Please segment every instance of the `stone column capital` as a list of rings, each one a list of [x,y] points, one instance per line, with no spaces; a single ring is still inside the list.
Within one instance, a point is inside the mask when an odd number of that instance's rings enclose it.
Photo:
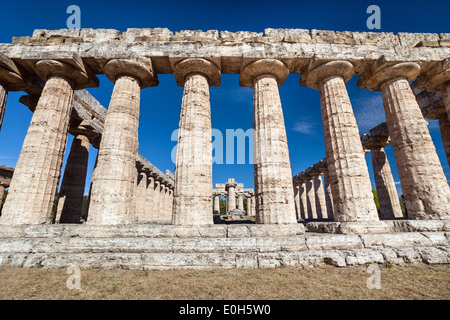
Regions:
[[[227,191],[231,186],[231,188],[235,188],[237,185],[237,183],[235,182],[227,182],[225,187]]]
[[[221,72],[219,67],[214,63],[208,60],[201,58],[187,58],[176,63],[173,68],[173,74],[176,80],[178,86],[184,86],[187,76],[191,74],[201,74],[207,78],[209,86],[220,86],[221,76]]]
[[[314,65],[313,59],[310,64],[307,72],[303,74],[299,82],[301,86],[307,86],[313,89],[318,90],[320,89],[320,83],[326,79],[335,76],[339,76],[343,78],[344,82],[349,81],[353,76],[355,72],[353,64],[351,62],[343,60],[339,60],[326,62],[315,66]]]
[[[289,74],[289,70],[285,63],[279,60],[275,59],[261,59],[252,62],[243,67],[240,74],[239,86],[246,86],[252,88],[254,87],[254,83],[257,78],[265,75],[268,76],[273,76],[276,78],[278,87],[280,87],[286,79]]]
[[[157,86],[159,83],[157,75],[153,69],[152,63],[150,58],[146,57],[131,57],[133,58],[121,59],[113,59],[109,61],[104,65],[103,70],[108,79],[115,83],[117,79],[124,76],[128,76],[133,78],[139,81],[140,87],[142,89],[149,87]]]
[[[357,83],[358,88],[366,88],[372,91],[381,91],[382,85],[392,79],[401,78],[405,79],[409,82],[416,78],[420,72],[420,65],[415,62],[392,62],[388,61],[383,57],[374,62],[372,66],[365,71],[363,73]]]
[[[363,145],[364,149],[371,150],[375,149],[379,149],[387,147],[390,143],[390,136],[388,135],[382,135],[372,136],[369,134],[363,134],[361,138],[361,141]]]
[[[429,91],[442,91],[442,87],[447,83],[450,82],[450,57],[439,62],[433,64],[424,72],[419,75],[417,79],[412,86],[416,88],[423,89]]]

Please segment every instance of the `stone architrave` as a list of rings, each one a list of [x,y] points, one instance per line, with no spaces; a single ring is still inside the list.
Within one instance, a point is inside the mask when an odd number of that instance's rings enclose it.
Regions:
[[[220,68],[212,62],[204,59],[189,58],[179,62],[174,66],[173,71],[178,84],[184,88],[180,117],[176,156],[173,213],[172,224],[177,225],[204,225],[213,224],[213,217],[211,213],[212,201],[211,197],[212,191],[212,154],[211,131],[211,115],[209,93],[209,87],[220,85]]]
[[[275,59],[261,59],[247,64],[242,70],[240,76],[240,85],[249,87],[254,89],[253,96],[254,154],[255,187],[256,207],[256,223],[265,224],[286,224],[297,223],[295,208],[292,177],[286,133],[281,102],[278,89],[288,76],[289,70],[283,62]]]
[[[317,216],[319,220],[323,220],[328,218],[327,213],[326,203],[324,190],[323,183],[320,172],[319,174],[314,175],[314,184],[316,209]]]
[[[103,225],[128,224],[132,222],[133,216],[132,212],[136,174],[136,159],[138,152],[138,134],[140,103],[140,93],[141,89],[158,84],[157,77],[153,70],[150,58],[132,58],[128,59],[115,59],[108,61],[104,67],[104,73],[115,84],[106,117],[99,151],[97,168],[94,173],[91,198],[89,223]]]
[[[350,62],[338,60],[324,63],[316,66],[312,59],[307,73],[303,74],[300,84],[320,91],[321,101],[321,110],[325,144],[326,156],[333,201],[334,220],[342,222],[379,221],[376,207],[373,198],[371,183],[358,128],[349,97],[346,89],[345,84],[354,74],[354,67]]]
[[[81,89],[92,80],[80,60],[75,63],[52,60],[38,60],[34,65],[35,71],[46,82],[30,123],[14,173],[9,190],[8,197],[0,218],[0,224],[10,225],[31,224],[44,224],[53,222],[52,211],[61,173],[61,169],[66,145],[70,114],[71,114],[74,89]]]
[[[450,219],[450,189],[438,157],[425,120],[415,97],[408,83],[420,73],[420,65],[413,62],[390,63],[381,57],[358,81],[358,86],[367,88],[373,91],[381,91],[386,115],[387,124],[397,166],[408,215],[409,219]]]
[[[307,219],[310,220],[315,220],[318,218],[317,213],[316,199],[314,187],[313,182],[313,178],[311,177],[307,177],[305,184],[306,188],[305,193],[306,193],[307,215]]]
[[[334,220],[332,202],[333,204],[332,198],[331,187],[329,181],[329,173],[327,168],[323,173],[323,179],[325,195],[325,198],[327,210],[327,216],[329,220]]]
[[[61,215],[55,219],[55,223],[80,223],[83,200],[88,164],[90,142],[85,133],[78,133],[73,139],[69,155],[67,161],[60,190],[60,201],[63,202],[57,206],[61,207]]]

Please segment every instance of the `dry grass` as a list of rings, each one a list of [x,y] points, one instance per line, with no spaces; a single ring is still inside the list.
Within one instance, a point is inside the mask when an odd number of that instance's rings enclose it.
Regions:
[[[450,265],[436,265],[432,266],[421,264],[420,265],[396,266],[389,268],[381,267],[381,289],[368,290],[365,282],[369,276],[365,267],[357,267],[339,268],[328,266],[317,268],[285,268],[254,270],[186,270],[152,271],[108,270],[89,269],[81,271],[81,290],[67,290],[66,283],[68,276],[65,269],[51,270],[38,268],[28,269],[0,268],[0,299],[178,299],[259,299],[279,299],[283,300],[294,299],[450,299]]]

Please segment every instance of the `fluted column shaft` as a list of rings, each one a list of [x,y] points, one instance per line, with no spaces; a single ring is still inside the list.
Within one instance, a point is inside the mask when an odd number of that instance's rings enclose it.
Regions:
[[[294,184],[294,196],[295,208],[297,219],[300,219],[301,215],[300,210],[300,195],[299,191],[300,186]]]
[[[219,214],[220,212],[220,195],[214,195],[214,214]]]
[[[308,219],[307,199],[306,185],[305,182],[302,182],[299,187],[299,191],[300,209],[300,217],[303,219]]]
[[[4,115],[5,111],[6,103],[8,92],[0,82],[0,129],[1,131]]]
[[[198,225],[213,224],[213,219],[211,212],[212,201],[211,197],[212,191],[212,155],[211,132],[211,121],[208,78],[204,75],[199,73],[189,73],[185,79],[179,126],[176,157],[174,198],[173,219],[172,223],[176,225]]]
[[[130,209],[133,205],[133,198],[136,170],[136,159],[138,151],[138,136],[139,114],[140,88],[138,80],[129,76],[121,76],[116,81],[105,121],[100,148],[98,152],[98,164],[94,173],[91,197],[89,224],[126,224],[132,221]]]
[[[145,212],[143,220],[147,221],[150,220],[154,219],[154,194],[155,182],[154,177],[150,176],[149,178],[148,176],[148,181],[145,198],[145,209],[144,207]]]
[[[391,169],[383,147],[371,149],[371,156],[376,187],[380,208],[380,219],[393,219],[402,217],[402,211],[400,205],[399,200],[391,170]]]
[[[237,208],[241,210],[245,209],[244,208],[243,202],[243,198],[242,194],[238,194],[238,204]]]
[[[256,78],[254,84],[254,135],[255,139],[254,144],[256,158],[255,165],[256,219],[257,223],[275,223],[279,224],[288,223],[296,223],[292,178],[286,134],[281,103],[278,90],[277,80],[274,75],[267,74]]]
[[[307,215],[307,219],[311,220],[313,219],[317,219],[316,202],[315,192],[312,178],[308,179],[307,179],[305,183],[306,190]]]
[[[153,203],[153,220],[159,220],[161,215],[160,209],[160,205],[159,205],[161,197],[161,181],[155,179],[154,184]]]
[[[409,218],[416,219],[447,219],[450,214],[450,190],[426,124],[414,95],[407,80],[402,77],[396,77],[383,83],[381,87],[387,122],[398,170]]]
[[[78,223],[80,222],[86,179],[88,164],[90,142],[87,136],[83,134],[79,134],[74,137],[68,158],[60,190],[60,194],[64,196],[59,199],[64,199],[60,218],[54,222],[65,223]]]
[[[0,224],[14,225],[19,224],[43,224],[52,222],[52,210],[59,181],[65,148],[70,114],[72,109],[73,93],[73,88],[67,79],[61,76],[51,76],[46,83],[34,113],[17,163],[7,199],[0,218]]]
[[[135,214],[136,220],[140,221],[145,220],[146,215],[147,197],[147,176],[146,172],[143,172],[143,171],[138,173],[137,180],[136,191],[135,189],[136,205]]]
[[[324,189],[327,212],[327,218],[330,220],[334,220],[333,210],[332,199],[331,187],[329,181],[329,174],[328,170],[325,170],[323,176]]]
[[[328,218],[327,213],[325,196],[322,178],[321,179],[321,175],[316,175],[318,176],[314,176],[314,186],[316,201],[316,208],[317,216],[319,220]]]
[[[236,198],[235,187],[231,186],[229,188],[228,186],[227,204],[227,211],[230,211],[236,209]]]
[[[247,200],[247,216],[252,216],[252,197],[248,197],[246,198]]]
[[[356,121],[342,76],[332,76],[323,80],[320,84],[321,107],[328,169],[333,198],[334,221],[377,221],[378,217],[376,208],[373,198],[371,184],[358,129]]]

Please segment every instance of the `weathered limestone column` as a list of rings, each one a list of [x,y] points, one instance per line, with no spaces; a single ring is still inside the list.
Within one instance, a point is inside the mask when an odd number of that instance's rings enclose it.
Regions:
[[[247,199],[247,216],[250,216],[251,218],[252,214],[252,197],[250,196],[245,198]]]
[[[384,148],[389,145],[389,136],[378,135],[376,139],[373,139],[369,142],[365,144],[365,147],[370,150],[371,154],[375,183],[380,207],[380,219],[394,219],[403,217],[397,192],[391,170]]]
[[[137,221],[140,221],[145,220],[146,215],[147,197],[147,174],[146,172],[141,170],[140,172],[138,169],[137,184],[135,192],[136,202],[135,216]]]
[[[243,201],[243,196],[240,192],[239,194],[237,194],[238,199],[238,203],[237,208],[241,210],[245,209],[244,208]]]
[[[148,176],[148,182],[146,191],[145,202],[145,214],[143,220],[147,221],[149,220],[153,220],[154,210],[154,197],[155,181],[154,177],[150,174]]]
[[[307,196],[306,189],[305,180],[301,180],[300,182],[299,189],[300,209],[300,215],[301,219],[307,219],[308,215],[307,206]]]
[[[158,220],[161,218],[159,218],[161,214],[160,209],[160,204],[159,206],[161,195],[161,182],[160,178],[155,178],[154,183],[153,203],[153,216],[152,214],[153,220]]]
[[[420,64],[410,62],[392,64],[381,58],[373,65],[372,69],[360,78],[357,84],[373,91],[382,91],[382,93],[388,128],[407,209],[409,219],[450,219],[450,190],[425,121],[414,95],[408,83],[420,73]]]
[[[446,113],[442,115],[442,116],[438,118],[441,135],[443,142],[448,164],[450,165],[450,122],[449,118]]]
[[[227,182],[226,187],[227,192],[228,190],[227,199],[227,211],[230,211],[236,209],[236,197],[235,188],[237,184],[238,183],[232,182]]]
[[[171,186],[168,193],[168,204],[169,220],[172,218],[173,214],[173,186]]]
[[[0,131],[1,129],[5,111],[6,101],[8,92],[7,91],[0,81]]]
[[[307,218],[307,219],[311,220],[315,220],[318,218],[317,214],[317,210],[315,192],[313,184],[313,177],[307,177],[305,184],[306,188]]]
[[[253,103],[254,145],[255,194],[256,198],[256,223],[267,224],[284,224],[297,223],[295,211],[292,177],[286,133],[281,103],[278,88],[285,80],[289,73],[287,66],[281,61],[273,59],[262,59],[250,63],[243,68],[240,77],[240,85],[249,87],[254,89]]]
[[[202,225],[213,224],[213,217],[211,213],[212,199],[212,155],[211,132],[211,121],[209,91],[209,86],[220,86],[220,69],[213,63],[204,59],[190,58],[177,63],[173,68],[174,75],[179,85],[184,87],[179,126],[175,170],[174,206],[172,223],[176,225]]]
[[[98,152],[97,154],[94,166],[92,176],[91,174],[91,179],[88,196],[88,201],[86,209],[86,214],[85,212],[84,220],[87,221],[89,216],[90,206],[91,195],[93,179],[94,174],[97,166],[98,160]]]
[[[104,67],[105,75],[115,84],[110,103],[107,113],[99,151],[97,168],[94,173],[91,198],[89,223],[108,225],[131,223],[132,219],[133,195],[136,172],[136,159],[138,152],[138,133],[140,102],[140,90],[144,88],[158,84],[157,77],[153,72],[151,60],[147,58],[134,59],[112,59]]]
[[[60,201],[64,203],[57,205],[62,207],[60,216],[55,218],[55,223],[80,223],[84,192],[86,181],[87,170],[88,166],[89,150],[90,143],[86,133],[80,133],[75,136],[73,140],[65,169],[60,191]]]
[[[214,194],[214,214],[219,214],[220,212],[220,194]]]
[[[323,173],[323,180],[325,193],[325,197],[327,212],[327,216],[329,220],[334,220],[333,211],[331,187],[329,181],[329,173],[327,168]]]
[[[300,190],[300,186],[294,182],[294,197],[295,207],[297,219],[300,219],[301,215],[300,210]]]
[[[315,192],[316,208],[317,216],[319,220],[327,219],[328,218],[327,214],[326,205],[325,195],[323,186],[323,182],[321,177],[321,173],[318,173],[314,175],[314,188]]]
[[[352,63],[345,61],[334,61],[315,66],[312,59],[308,72],[302,76],[300,84],[304,84],[314,89],[320,89],[322,118],[324,133],[327,164],[329,171],[329,178],[333,196],[334,219],[341,222],[364,221],[379,221],[373,197],[371,184],[357,125],[345,84],[354,75],[354,69]]]
[[[11,183],[7,200],[0,218],[0,224],[12,225],[25,224],[43,224],[52,222],[52,210],[59,182],[66,143],[70,115],[72,110],[73,90],[80,88],[89,81],[88,75],[82,68],[81,59],[74,64],[67,63],[54,60],[41,60],[35,63],[35,70],[46,82],[35,110],[19,157]]]
[[[160,190],[159,205],[159,209],[158,220],[164,220],[164,219],[166,215],[165,209],[166,193],[166,183],[163,181],[161,181],[160,184]]]
[[[6,187],[4,185],[0,184],[0,211],[2,207],[2,205],[3,199]]]

